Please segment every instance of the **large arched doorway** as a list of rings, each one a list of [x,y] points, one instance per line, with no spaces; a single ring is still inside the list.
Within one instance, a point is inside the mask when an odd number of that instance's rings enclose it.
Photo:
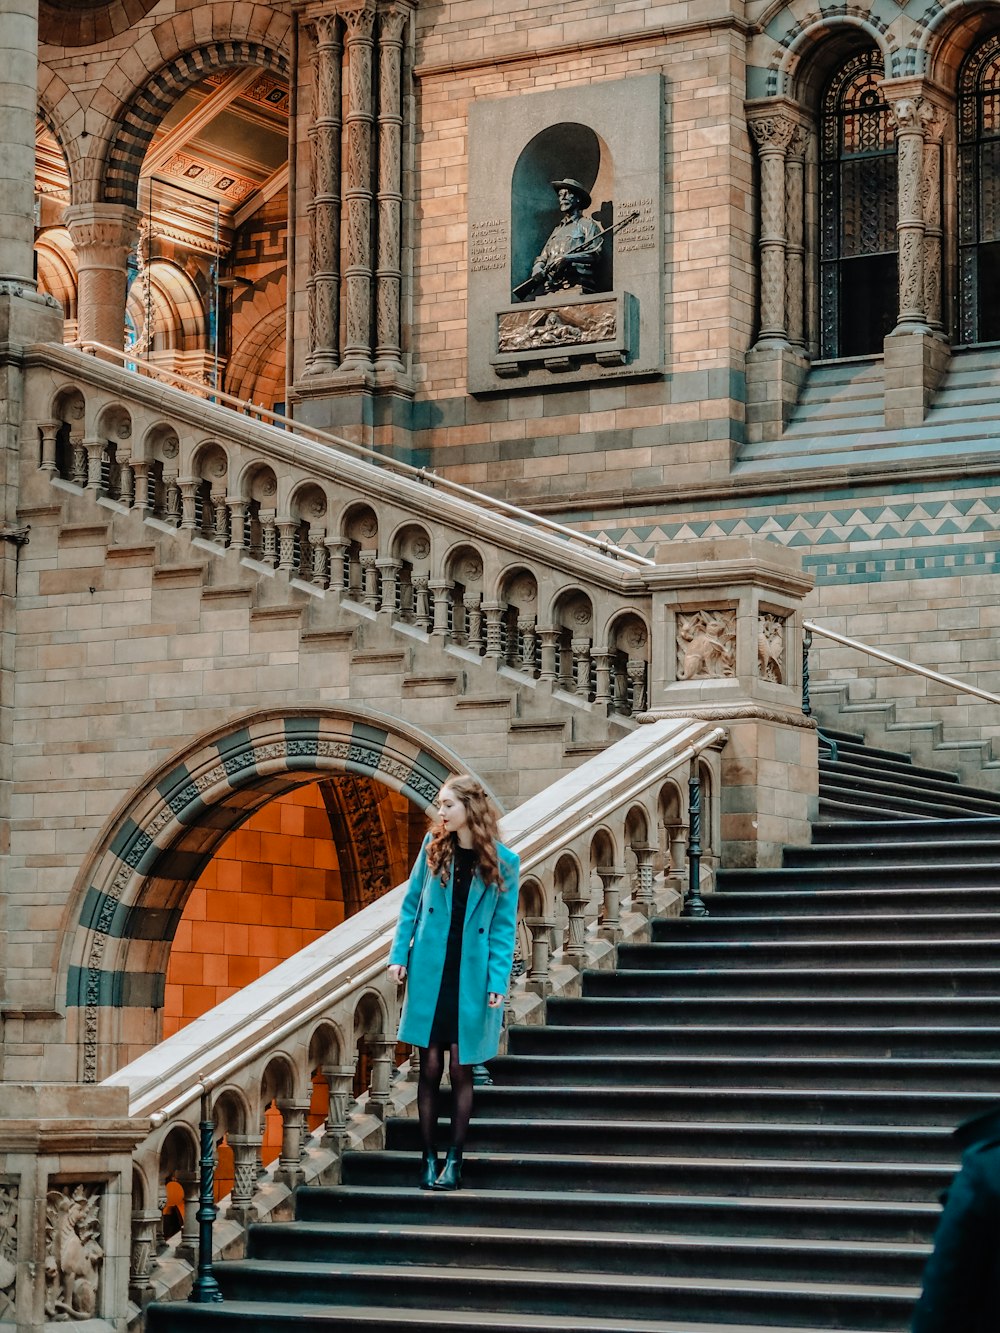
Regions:
[[[456,755],[392,719],[333,710],[253,716],[199,741],[145,783],[109,825],[80,875],[63,947],[69,1037],[78,1046],[80,1081],[98,1081],[157,1042],[162,1036],[166,982],[174,941],[191,896],[229,837],[278,800],[304,788],[322,799],[337,858],[339,883],[349,885],[345,909],[360,910],[366,897],[380,893],[390,868],[404,863],[445,778],[463,767]],[[385,827],[392,827],[392,846],[373,849]]]

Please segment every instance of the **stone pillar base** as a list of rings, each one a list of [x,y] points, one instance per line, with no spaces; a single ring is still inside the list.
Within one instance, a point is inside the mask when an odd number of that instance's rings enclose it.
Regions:
[[[885,402],[885,424],[889,430],[917,426],[923,423],[932,398],[947,372],[950,359],[950,346],[941,335],[928,330],[901,330],[893,331],[884,341]]]
[[[783,846],[810,844],[811,825],[817,816],[818,760],[817,732],[812,726],[792,725],[776,720],[750,718],[727,721],[729,737],[721,758],[721,862],[727,867],[780,867]]]
[[[780,438],[795,406],[811,364],[804,352],[786,343],[761,342],[751,349],[746,358],[747,403],[746,410],[747,440],[752,443]]]
[[[63,343],[64,322],[62,308],[56,300],[27,286],[7,280],[0,282],[0,360],[4,360],[10,352],[38,342]]]

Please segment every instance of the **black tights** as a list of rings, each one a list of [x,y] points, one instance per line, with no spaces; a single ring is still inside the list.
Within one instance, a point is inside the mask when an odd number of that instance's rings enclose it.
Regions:
[[[438,1093],[444,1070],[445,1045],[434,1044],[420,1050],[420,1062],[417,1097],[419,1121],[422,1145],[425,1152],[435,1152],[438,1115]],[[459,1063],[457,1044],[450,1044],[449,1075],[452,1093],[451,1127],[452,1147],[460,1150],[464,1148],[473,1106],[473,1065]]]

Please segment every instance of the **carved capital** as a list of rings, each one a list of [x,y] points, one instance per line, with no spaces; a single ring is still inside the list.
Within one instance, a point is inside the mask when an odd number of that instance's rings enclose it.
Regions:
[[[344,21],[348,42],[371,39],[374,27],[376,11],[375,0],[348,0],[348,2],[338,6],[338,13]]]
[[[790,116],[780,112],[754,117],[749,120],[749,129],[760,151],[764,152],[785,153],[799,124]]]

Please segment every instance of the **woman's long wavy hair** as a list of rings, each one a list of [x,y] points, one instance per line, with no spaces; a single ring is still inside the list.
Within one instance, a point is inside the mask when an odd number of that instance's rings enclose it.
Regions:
[[[473,777],[464,774],[449,779],[441,786],[461,802],[465,809],[480,872],[486,886],[495,883],[502,890],[506,887],[501,879],[496,846],[499,837],[496,812],[482,785]],[[450,875],[457,838],[446,831],[442,821],[438,820],[432,826],[427,858],[432,871],[445,883]]]

